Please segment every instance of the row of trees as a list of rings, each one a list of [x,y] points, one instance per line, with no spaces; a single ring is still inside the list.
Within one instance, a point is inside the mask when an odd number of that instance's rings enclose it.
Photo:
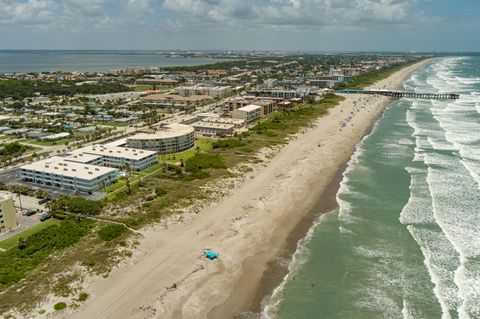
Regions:
[[[101,94],[130,91],[130,89],[125,85],[118,83],[110,83],[88,84],[78,85],[73,81],[50,82],[31,80],[2,80],[0,83],[0,99],[10,98],[11,97],[15,99],[22,99],[34,96],[38,93],[44,96],[72,96],[78,94]]]

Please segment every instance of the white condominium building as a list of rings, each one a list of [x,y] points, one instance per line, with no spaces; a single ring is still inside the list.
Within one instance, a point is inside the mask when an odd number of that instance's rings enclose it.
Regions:
[[[155,151],[161,154],[170,154],[182,152],[190,149],[195,146],[194,128],[190,125],[178,124],[170,124],[160,128],[154,133],[141,133],[127,138],[127,147],[137,149]]]
[[[88,193],[102,189],[116,182],[119,174],[116,169],[77,162],[68,161],[65,158],[57,156],[25,165],[20,168],[20,173],[23,180],[29,182],[36,184]]]
[[[157,152],[153,151],[106,145],[97,144],[84,147],[70,152],[70,155],[65,158],[67,161],[71,161],[109,167],[120,168],[127,165],[133,170],[142,170],[158,163]]]

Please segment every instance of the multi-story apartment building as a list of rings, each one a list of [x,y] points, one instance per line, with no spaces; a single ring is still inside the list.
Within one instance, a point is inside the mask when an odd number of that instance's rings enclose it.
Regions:
[[[119,175],[117,169],[76,162],[69,161],[64,158],[56,156],[29,164],[25,165],[20,168],[20,174],[23,180],[31,183],[80,192],[89,193],[102,189],[116,182]]]
[[[224,123],[207,122],[203,121],[200,121],[193,124],[192,125],[194,128],[196,133],[197,133],[203,136],[213,136],[220,135],[229,136],[233,135],[235,126],[236,125]]]
[[[149,150],[115,146],[98,144],[81,148],[71,152],[70,156],[66,157],[66,160],[84,163],[86,160],[88,164],[90,164],[116,168],[121,168],[127,165],[133,170],[141,170],[149,167],[157,163],[158,163],[157,152]]]
[[[154,133],[141,133],[127,138],[126,146],[134,149],[149,150],[157,152],[161,154],[170,154],[182,152],[190,149],[195,146],[195,138],[194,129],[191,125],[177,124],[173,123],[160,128]]]
[[[232,118],[237,119],[245,120],[246,124],[251,124],[259,120],[261,115],[262,109],[262,107],[257,105],[248,105],[240,108],[232,111]]]

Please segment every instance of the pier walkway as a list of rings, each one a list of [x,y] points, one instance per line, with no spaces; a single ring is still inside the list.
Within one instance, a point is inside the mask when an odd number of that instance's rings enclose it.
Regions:
[[[397,91],[381,89],[368,89],[366,90],[337,90],[336,93],[343,94],[360,94],[381,95],[386,96],[394,98],[410,98],[425,99],[446,100],[455,99],[459,99],[460,95],[457,93],[422,93],[401,91]]]

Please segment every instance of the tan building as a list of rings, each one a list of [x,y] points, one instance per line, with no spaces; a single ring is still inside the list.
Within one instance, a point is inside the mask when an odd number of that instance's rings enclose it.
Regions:
[[[284,101],[277,104],[277,109],[280,111],[287,111],[293,109],[294,105],[292,102],[288,101]]]
[[[245,120],[241,119],[237,119],[221,117],[207,117],[201,120],[204,122],[214,123],[225,124],[229,124],[234,125],[234,128],[237,129],[241,128],[245,126]]]
[[[232,111],[232,118],[235,119],[240,119],[245,120],[245,121],[247,125],[255,122],[259,120],[261,115],[262,109],[262,107],[257,105],[248,105]]]
[[[239,108],[252,104],[259,105],[269,105],[265,111],[270,111],[270,114],[276,107],[277,103],[284,100],[277,98],[270,98],[258,97],[249,96],[245,97],[235,97],[229,100],[224,106],[224,111],[232,111]]]
[[[11,198],[7,198],[2,196],[0,196],[0,233],[8,231],[17,227],[16,213],[16,209],[15,209],[13,200]]]
[[[218,135],[231,136],[234,134],[234,130],[235,126],[233,124],[221,123],[207,122],[202,121],[191,124],[194,128],[196,133],[203,136],[214,136]]]
[[[265,100],[261,101],[258,101],[253,104],[256,105],[261,106],[261,117],[265,117],[267,116],[276,110],[276,104],[274,101],[270,100]]]

